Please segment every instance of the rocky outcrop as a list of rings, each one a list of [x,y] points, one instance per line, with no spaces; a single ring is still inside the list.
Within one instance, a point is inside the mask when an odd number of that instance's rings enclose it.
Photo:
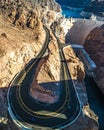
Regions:
[[[11,0],[1,0],[0,3],[0,12],[4,15],[6,16],[4,17],[8,17],[9,20],[14,24],[18,26],[23,28],[27,27],[34,28],[36,25],[37,27],[38,21],[39,19],[43,21],[45,21],[46,24],[48,20],[48,24],[50,24],[58,17],[60,17],[56,15],[58,14],[59,15],[61,11],[61,9],[59,5],[60,4],[58,4],[53,0],[50,1],[50,0],[43,1],[39,0],[41,1],[31,0],[22,0],[24,1],[19,0],[15,1]],[[50,11],[52,11],[51,13],[50,15]],[[57,13],[54,13],[55,12]]]
[[[43,25],[42,20],[48,26],[49,24],[49,26],[53,23],[56,18],[57,20],[57,13],[60,13],[61,9],[59,5],[54,1],[53,0],[39,1],[38,2],[33,0],[22,0],[24,1],[19,0],[15,1],[11,0],[1,0],[0,3],[0,21],[0,62],[4,61],[3,62],[3,64],[0,64],[0,71],[1,75],[0,76],[0,87],[7,87],[9,82],[17,72],[32,58],[38,54],[43,44],[45,39],[45,32],[43,29]],[[28,29],[31,28],[32,30]],[[10,24],[11,22],[12,24],[12,25]],[[9,23],[8,21],[9,19]]]
[[[100,26],[102,27],[97,27],[90,32],[86,39],[85,44],[85,46],[84,44],[86,50],[89,54],[90,56],[93,60],[97,66],[96,72],[96,76],[95,81],[96,82],[103,93],[104,95],[104,25]]]
[[[60,70],[61,72],[60,63],[59,52],[56,40],[53,36],[52,39],[49,45],[49,52],[47,57],[43,58],[40,62],[36,72],[36,75],[34,75],[34,79],[31,86],[30,93],[32,96],[34,98],[43,102],[52,103],[53,103],[58,100],[59,95],[60,91]],[[72,78],[75,85],[75,88],[78,94],[82,110],[82,112],[79,118],[70,126],[62,130],[98,130],[97,117],[89,107],[88,102],[86,90],[84,83],[81,81],[83,80],[85,75],[83,63],[77,58],[73,50],[70,46],[68,46],[63,49],[67,64]],[[57,94],[52,96],[52,93]],[[82,124],[83,121],[83,126]]]
[[[4,94],[4,86],[7,91],[7,89],[8,85],[13,78],[15,74],[21,70],[28,62],[38,54],[41,49],[44,42],[46,36],[45,32],[43,28],[43,23],[44,23],[48,26],[50,26],[53,22],[55,20],[59,17],[61,16],[57,14],[60,14],[60,6],[53,1],[55,0],[38,0],[39,3],[33,0],[22,0],[24,1],[18,0],[15,1],[11,0],[1,0],[0,3],[1,8],[0,9],[0,13],[2,14],[2,18],[0,14],[0,89],[1,87],[0,92],[1,93],[0,98],[5,100],[0,102],[0,115],[3,116],[7,116],[7,106],[6,97],[7,93],[5,92]],[[50,30],[51,36],[50,43],[47,50],[48,56],[47,55],[47,54],[43,57],[37,69],[37,72],[32,83],[31,90],[30,88],[30,93],[33,98],[38,99],[41,101],[51,103],[55,102],[58,98],[55,96],[60,94],[60,73],[61,75],[60,66],[60,62],[59,51],[57,43],[57,41],[51,31]],[[82,83],[77,82],[78,79],[78,81],[82,81],[84,77],[84,70],[83,65],[79,60],[74,54],[72,48],[68,48],[65,52],[66,59],[71,73],[71,75],[75,81],[74,81],[76,89],[78,93],[80,99],[81,105],[83,111],[80,118],[76,121],[73,125],[65,129],[76,130],[74,129],[82,130],[86,129],[91,130],[89,129],[97,130],[98,127],[96,122],[92,119],[92,115],[87,105],[87,96],[86,92],[85,87]],[[65,42],[63,36],[64,35],[63,30],[61,27],[57,26],[57,33],[61,39],[62,42]],[[11,126],[10,124],[3,128],[1,129],[6,130],[12,129],[11,130],[17,129],[11,122]],[[35,93],[36,91],[35,96],[34,95],[34,91]],[[83,125],[82,127],[82,123],[83,121]]]
[[[76,55],[73,50],[70,46],[68,48],[68,46],[63,49],[63,50],[66,60],[70,73],[73,80],[83,81],[83,80],[85,76],[84,66],[82,62],[79,60],[80,59],[76,57]]]
[[[80,103],[82,110],[82,111],[79,117],[74,124],[73,124],[65,129],[63,130],[98,130],[98,124],[97,122],[98,118],[95,113],[91,110],[88,104],[88,102],[86,90],[85,83],[84,84],[83,80],[85,76],[84,66],[82,62],[76,57],[76,55],[71,47],[72,46],[66,46],[68,47],[64,47],[63,50],[65,56],[66,62],[68,66],[69,71],[71,75],[72,80],[73,78],[73,83],[74,83],[76,91],[78,95]],[[83,121],[83,125],[81,124]]]
[[[40,60],[40,62],[37,68],[36,72],[34,76],[34,79],[31,86],[30,91],[30,95],[34,98],[42,102],[50,103],[54,103],[55,102],[59,99],[60,89],[60,63],[59,52],[57,42],[53,35],[51,33],[52,37],[51,35],[52,38],[48,47],[48,56],[47,56]]]
[[[71,71],[71,76],[73,80],[74,85],[75,83],[75,88],[77,91],[79,98],[82,110],[82,112],[80,116],[76,121],[75,123],[74,123],[70,126],[64,129],[67,130],[98,130],[98,118],[96,114],[90,109],[87,96],[86,89],[86,88],[82,80],[83,80],[84,76],[85,76],[84,67],[81,61],[76,56],[72,48],[71,49],[70,40],[72,44],[75,43],[84,45],[84,42],[87,36],[91,29],[102,24],[102,22],[96,22],[91,20],[79,19],[64,19],[61,23],[61,28],[62,26],[64,33],[62,34],[66,36],[66,43],[67,43],[70,45],[66,47],[65,46],[63,50],[65,55],[66,60],[70,73]],[[57,35],[60,36],[59,34],[61,33],[57,32]],[[59,28],[58,31],[60,30]],[[83,121],[83,126],[82,124]]]
[[[38,24],[37,28],[35,28],[35,31],[31,31],[30,29],[25,29],[27,30],[22,31],[17,28],[13,26],[8,22],[4,20],[3,21],[3,17],[0,17],[0,74],[0,88],[3,87],[7,87],[10,81],[11,81],[15,74],[21,70],[23,66],[27,64],[31,58],[34,58],[39,52],[42,47],[43,44],[45,40],[45,32],[42,26],[42,24]]]

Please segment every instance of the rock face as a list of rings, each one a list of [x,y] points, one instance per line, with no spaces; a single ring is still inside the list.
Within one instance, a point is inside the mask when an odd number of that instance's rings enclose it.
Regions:
[[[77,58],[72,48],[69,46],[70,47],[65,47],[63,50],[65,55],[66,61],[71,74],[72,79],[74,80],[83,81],[83,80],[85,76],[84,66],[83,63],[78,59],[80,58]]]
[[[68,48],[68,46],[63,49],[67,63],[70,73],[71,71],[71,76],[73,79],[74,85],[75,83],[75,88],[77,91],[79,98],[81,104],[82,112],[80,116],[75,123],[65,129],[66,130],[98,130],[98,124],[97,122],[98,118],[90,108],[88,104],[87,94],[86,92],[86,88],[83,82],[82,81],[85,75],[83,65],[80,61],[76,56],[73,50],[70,46]],[[69,45],[70,41],[72,42],[70,43],[75,43],[79,44],[84,45],[84,42],[87,36],[90,31],[90,29],[100,25],[103,23],[92,21],[93,20],[75,19],[64,19],[62,23],[61,24],[62,29],[63,27],[64,35],[66,35],[66,41]],[[59,33],[57,33],[58,35],[59,37]],[[83,126],[82,124],[83,121]]]
[[[6,98],[7,92],[7,88],[10,82],[13,78],[15,74],[21,70],[28,62],[38,54],[41,49],[46,37],[46,34],[43,28],[43,23],[49,27],[53,21],[60,17],[60,6],[56,4],[54,0],[38,0],[38,2],[31,0],[22,0],[24,1],[18,0],[15,1],[11,0],[1,0],[0,3],[0,97],[3,101],[0,102],[0,116],[7,116],[7,102]],[[42,58],[38,67],[31,86],[30,93],[32,97],[41,101],[51,103],[57,101],[58,97],[56,97],[60,92],[60,64],[59,51],[57,41],[50,30],[51,36],[50,43],[47,50],[48,54]],[[84,70],[83,65],[80,61],[75,55],[72,49],[73,48],[69,48],[64,51],[68,66],[70,70],[72,78],[73,78],[76,85],[76,89],[78,93],[80,99],[81,105],[83,111],[80,118],[71,126],[65,129],[72,130],[82,130],[86,129],[91,130],[97,130],[98,128],[97,122],[93,120],[88,106],[87,105],[87,96],[86,92],[85,87],[82,82],[76,82],[78,81],[82,81],[84,77]],[[62,42],[65,42],[65,38],[62,36],[64,35],[62,27],[57,26],[57,33]],[[6,130],[16,130],[15,126],[12,123],[1,129]],[[4,93],[4,86],[6,90]],[[81,125],[83,121],[83,126]],[[34,94],[35,91],[35,96]]]
[[[48,55],[41,60],[37,68],[36,72],[34,76],[34,79],[31,86],[30,93],[32,96],[34,98],[42,102],[50,103],[54,103],[58,100],[60,91],[60,62],[58,46],[55,38],[52,35],[52,39],[48,47],[49,51]]]
[[[93,60],[96,64],[97,65],[96,74],[95,82],[96,82],[103,93],[104,95],[104,25],[100,26],[102,27],[97,27],[91,31],[86,39],[85,44],[85,46],[84,44],[86,50],[89,54]]]
[[[79,117],[75,123],[63,130],[98,130],[98,126],[97,122],[98,118],[92,110],[91,112],[90,106],[89,108],[88,102],[86,90],[85,84],[84,84],[83,80],[85,76],[84,66],[82,62],[77,58],[73,50],[70,46],[68,46],[63,49],[63,50],[65,57],[70,73],[73,80],[73,82],[75,86],[75,88],[78,94],[80,103],[82,110],[80,117]],[[83,121],[83,125],[81,124]]]
[[[45,40],[45,32],[43,28],[42,23],[38,24],[38,25],[35,31],[32,31],[28,29],[26,29],[22,31],[17,28],[13,26],[8,22],[4,20],[3,21],[3,17],[0,17],[0,74],[0,88],[3,87],[7,87],[10,81],[16,73],[20,71],[24,65],[28,63],[31,58],[34,58],[42,47],[43,44]]]
[[[7,17],[8,17],[9,20],[14,24],[23,28],[27,27],[34,28],[38,23],[38,19],[43,20],[44,22],[44,16],[45,18],[45,22],[46,22],[48,18],[48,22],[52,22],[50,21],[49,20],[53,19],[54,20],[56,19],[57,15],[55,15],[60,12],[61,12],[61,8],[60,8],[59,4],[58,4],[53,0],[49,1],[51,0],[41,1],[41,0],[37,2],[36,0],[22,0],[24,1],[19,0],[15,1],[11,0],[1,0],[0,3],[0,12]],[[51,15],[49,10],[53,10],[53,12]],[[56,14],[55,13],[54,12],[56,12]],[[54,15],[52,15],[53,14],[54,13]]]
[[[55,2],[53,0],[49,1],[50,0],[44,1],[39,1],[37,2],[33,0],[28,1],[22,0],[24,1],[19,0],[15,1],[9,0],[1,0],[0,3],[1,8],[0,9],[0,74],[1,72],[0,79],[0,87],[7,87],[10,81],[17,72],[20,71],[23,66],[32,58],[38,54],[43,44],[45,39],[45,32],[43,28],[43,24],[41,21],[43,20],[44,23],[43,17],[45,16],[46,20],[47,21],[45,21],[47,25],[51,25],[52,22],[56,19],[56,15],[55,11],[58,12],[62,11],[61,10],[59,5]],[[12,22],[12,26],[11,24]]]

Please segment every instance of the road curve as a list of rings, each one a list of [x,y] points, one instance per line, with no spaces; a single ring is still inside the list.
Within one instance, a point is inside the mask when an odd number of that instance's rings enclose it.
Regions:
[[[54,129],[67,127],[65,126],[72,124],[77,118],[80,112],[80,106],[78,98],[74,86],[73,88],[73,83],[70,77],[66,63],[64,62],[61,63],[61,91],[59,100],[56,103],[48,105],[47,107],[47,104],[38,103],[35,99],[34,101],[30,95],[29,96],[30,82],[31,82],[33,73],[35,73],[36,69],[41,58],[44,54],[48,46],[49,42],[50,34],[49,30],[45,27],[43,28],[45,29],[47,36],[46,34],[46,39],[43,46],[41,51],[38,55],[36,59],[35,59],[28,65],[18,74],[16,76],[11,83],[9,88],[7,97],[8,101],[8,109],[11,116],[13,120],[18,126],[31,129],[35,129],[39,127],[51,129],[50,128]],[[60,58],[63,59],[64,57],[64,56],[58,40],[59,49],[61,50],[60,53]]]

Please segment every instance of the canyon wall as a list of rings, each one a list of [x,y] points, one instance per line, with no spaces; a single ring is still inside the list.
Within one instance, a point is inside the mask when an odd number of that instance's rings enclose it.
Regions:
[[[0,71],[1,75],[0,80],[0,88],[1,86],[0,92],[3,92],[4,88],[6,89],[16,73],[20,71],[32,58],[36,57],[37,53],[39,53],[45,40],[46,36],[46,34],[43,28],[43,24],[42,21],[49,27],[54,20],[56,20],[56,15],[61,12],[59,4],[55,4],[54,0],[48,0],[44,2],[43,0],[38,0],[41,4],[40,3],[37,10],[37,6],[34,10],[35,5],[34,0],[21,1],[21,0],[16,1],[10,0],[1,0],[0,3],[1,8],[0,13],[2,14],[0,17]],[[85,88],[85,86],[80,83],[79,84],[76,80],[82,81],[84,77],[84,71],[83,64],[79,60],[73,53],[73,52],[72,48],[70,48],[66,51],[67,55],[67,61],[70,69],[74,68],[72,72],[72,75],[75,81],[76,85],[75,85],[78,92],[78,93],[83,111],[80,117],[70,128],[66,128],[66,129],[75,130],[82,130],[86,129],[91,130],[96,130],[98,129],[98,125],[96,121],[92,117],[92,112],[90,115],[90,110],[85,108],[88,104],[87,100],[87,96]],[[57,45],[57,41],[53,35],[51,31],[50,30],[51,36],[51,38],[50,43],[48,47],[49,56],[47,60],[42,66],[38,74],[39,74],[36,80],[38,81],[37,84],[47,82],[49,86],[49,82],[55,82],[57,87],[58,86],[58,82],[60,79],[60,67],[59,51]],[[73,28],[75,24],[78,25],[76,20],[74,21],[70,19],[71,22],[68,21],[70,25],[66,29],[67,24],[64,24],[64,29],[67,34],[69,30]],[[81,28],[76,28],[72,34],[74,38],[75,32],[76,34],[77,41],[78,40],[77,35],[78,37],[79,30],[75,30]],[[7,126],[5,130],[10,130],[8,129],[14,130],[13,124],[11,122],[11,125]],[[5,104],[7,104],[6,98],[6,94],[5,93],[5,98],[3,97],[5,100]],[[4,112],[2,105],[0,111],[0,112]],[[7,113],[7,107],[6,105],[5,110]],[[70,54],[69,56],[69,52],[70,50]],[[3,114],[1,115],[5,117]],[[82,127],[82,123],[83,121],[83,125]],[[44,91],[43,88],[42,91]],[[39,14],[41,15],[36,15]],[[43,77],[44,74],[44,79]],[[77,128],[74,127],[76,126]]]
[[[103,93],[104,95],[104,25],[100,27],[96,27],[95,29],[91,30],[91,31],[85,41],[85,42],[84,46],[86,50],[89,54],[90,56],[96,64],[97,66],[97,68],[95,72],[96,74],[95,81],[99,87],[100,89]]]
[[[99,21],[90,20],[80,19],[69,19],[69,22],[68,20],[63,22],[61,25],[62,27],[63,25],[65,26],[64,31],[66,35],[66,43],[72,43],[72,44],[74,43],[79,44],[85,46],[86,51],[87,51],[91,58],[95,63],[97,66],[97,68],[95,72],[96,74],[95,82],[97,83],[99,88],[100,88],[104,95],[104,75],[103,77],[104,73],[104,47],[103,49],[104,41],[104,27],[103,22]],[[66,22],[66,26],[65,24]]]
[[[61,15],[61,8],[59,4],[57,4],[54,0],[48,1],[50,0],[43,1],[29,0],[25,0],[21,1],[21,0],[16,1],[8,0],[10,1],[6,0],[1,0],[0,3],[0,13],[4,16],[12,23],[17,26],[21,27],[22,29],[26,27],[32,28],[33,29],[37,24],[38,26],[38,21],[40,20],[44,22],[45,24],[49,24],[49,25],[56,19]]]

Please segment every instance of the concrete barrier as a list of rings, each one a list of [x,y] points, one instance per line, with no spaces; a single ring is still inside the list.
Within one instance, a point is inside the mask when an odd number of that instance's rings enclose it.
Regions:
[[[69,19],[65,19],[61,25],[63,28],[64,26],[64,30],[66,38],[66,43],[70,43],[68,42],[72,43],[79,44],[83,45],[85,40],[88,35],[90,31],[96,27],[98,27],[102,25],[103,23],[104,25],[104,22],[95,20],[87,19],[75,19],[71,18]]]

